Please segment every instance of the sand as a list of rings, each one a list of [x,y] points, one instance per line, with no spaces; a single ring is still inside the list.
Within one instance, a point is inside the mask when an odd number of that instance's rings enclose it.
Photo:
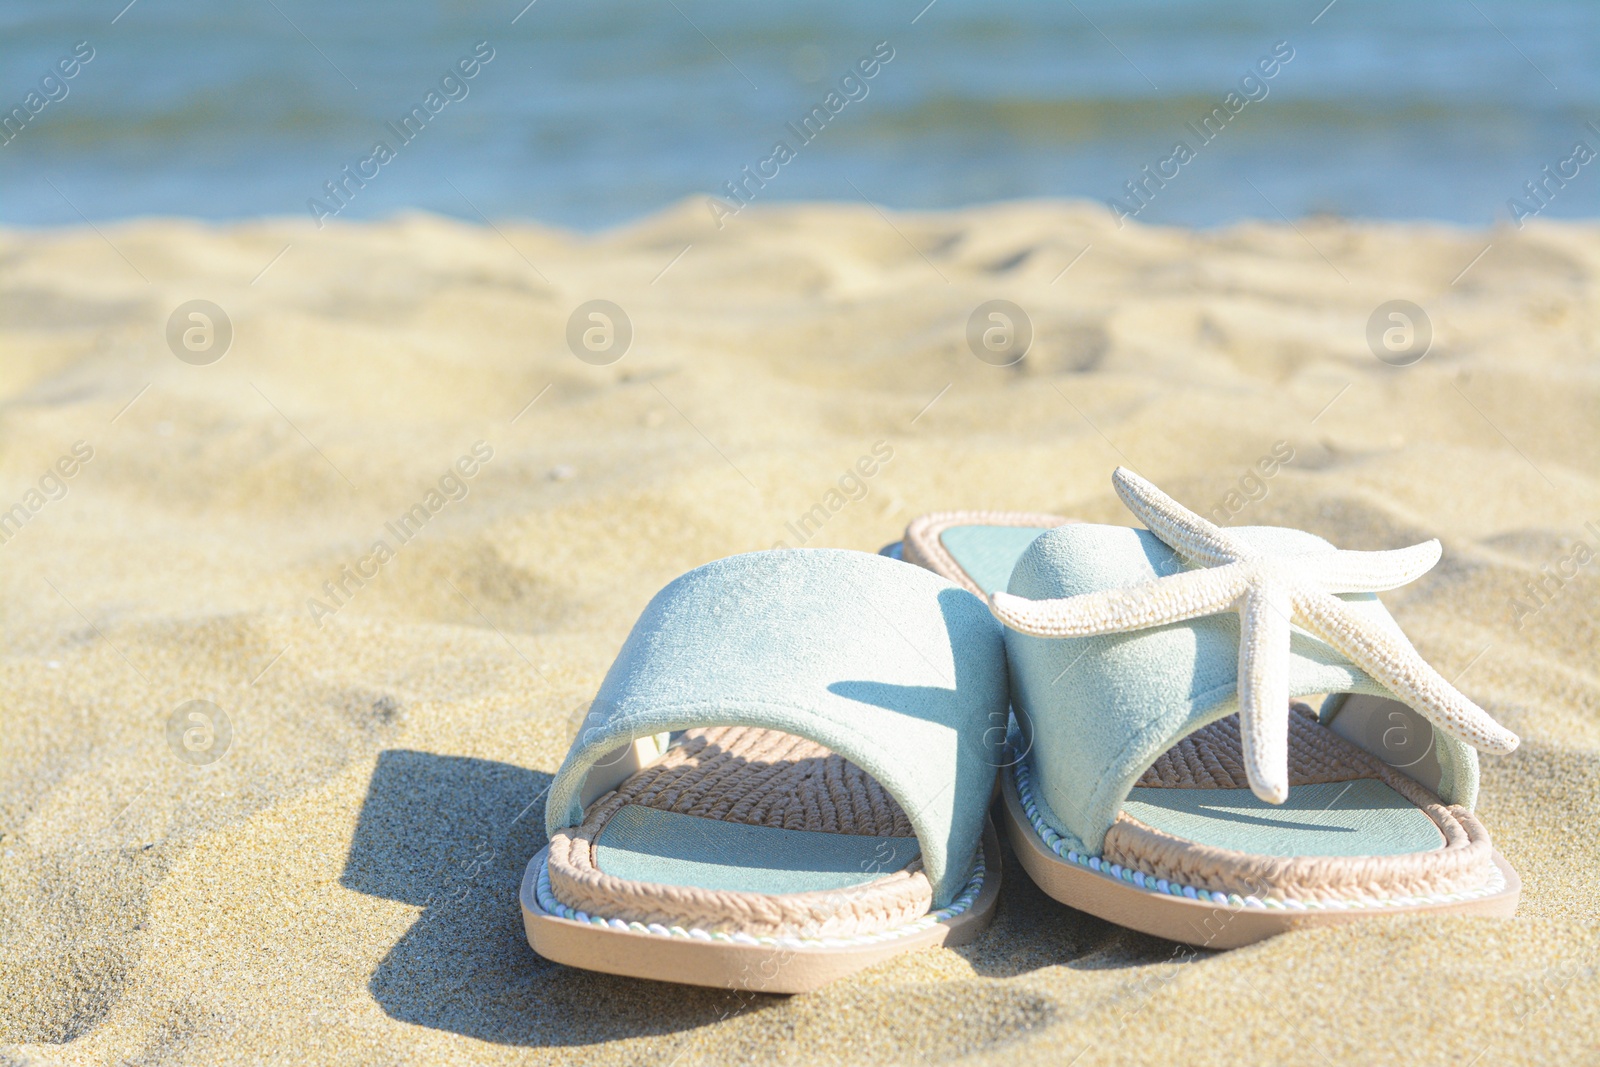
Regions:
[[[1537,223],[1520,232],[1317,220],[1204,232],[1115,225],[1099,206],[1034,202],[939,214],[883,214],[864,204],[752,208],[715,230],[702,203],[690,203],[598,237],[522,225],[485,228],[425,216],[317,229],[294,221],[212,227],[168,219],[5,235],[0,270],[0,512],[20,503],[27,520],[0,548],[5,651],[0,686],[0,1034],[6,1063],[940,1063],[1593,1062],[1600,1057],[1600,670],[1596,595],[1600,545],[1600,228]],[[960,507],[1024,508],[1127,524],[1107,477],[1121,463],[1228,522],[1302,525],[1347,548],[1385,548],[1442,537],[1443,564],[1386,600],[1427,657],[1525,740],[1514,756],[1485,759],[1481,815],[1526,886],[1516,920],[1397,921],[1293,935],[1229,954],[1195,954],[1054,905],[1011,863],[995,927],[973,947],[906,956],[816,994],[787,999],[643,983],[569,970],[536,958],[522,938],[515,887],[543,836],[538,799],[614,653],[649,596],[676,574],[711,559],[788,542],[876,550],[920,512]],[[1036,336],[1026,359],[1007,368],[979,361],[965,341],[968,313],[991,298],[1026,307]],[[235,333],[225,357],[202,366],[176,359],[163,334],[174,307],[195,298],[224,307]],[[1374,358],[1367,318],[1392,298],[1425,307],[1435,336],[1425,359],[1403,368]],[[567,316],[591,298],[623,306],[634,336],[619,362],[590,366],[567,349]],[[892,453],[872,477],[829,495],[874,446]],[[387,526],[421,502],[428,522],[404,541]],[[1268,480],[1249,475],[1277,447],[1294,453]]]

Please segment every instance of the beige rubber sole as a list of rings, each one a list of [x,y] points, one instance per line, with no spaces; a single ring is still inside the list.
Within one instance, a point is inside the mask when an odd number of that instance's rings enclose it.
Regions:
[[[1010,771],[1001,771],[1005,826],[1012,848],[1030,878],[1052,899],[1117,924],[1174,941],[1211,949],[1227,949],[1249,945],[1292,930],[1350,924],[1376,915],[1475,916],[1509,918],[1514,914],[1520,893],[1520,880],[1511,866],[1496,850],[1491,857],[1507,883],[1504,891],[1464,901],[1337,910],[1294,911],[1218,905],[1151,891],[1060,858],[1040,840],[1026,816]]]
[[[700,941],[610,928],[563,918],[543,910],[536,900],[535,883],[547,850],[541,850],[528,864],[519,895],[529,945],[544,958],[574,967],[631,977],[722,988],[786,994],[807,992],[901,954],[923,948],[964,945],[977,937],[991,921],[1001,888],[1001,856],[998,836],[992,822],[987,822],[982,841],[986,870],[982,888],[970,908],[946,921],[920,931],[884,941],[834,947],[789,947]]]

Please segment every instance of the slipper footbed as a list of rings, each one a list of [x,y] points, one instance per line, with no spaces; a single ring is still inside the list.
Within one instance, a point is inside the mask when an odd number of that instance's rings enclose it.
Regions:
[[[587,808],[582,825],[552,837],[549,864],[552,891],[567,906],[622,921],[748,933],[754,936],[845,937],[877,932],[910,922],[931,910],[932,891],[909,820],[898,804],[870,775],[820,744],[777,731],[740,727],[713,727],[687,731],[663,757]]]
[[[1166,753],[1140,778],[1108,834],[1101,854],[1113,863],[1159,878],[1216,892],[1306,901],[1356,897],[1400,897],[1472,890],[1493,876],[1492,849],[1487,832],[1468,810],[1444,803],[1422,786],[1318,724],[1308,706],[1296,703],[1290,718],[1290,799],[1281,805],[1268,804],[1252,794],[1245,779],[1237,715],[1229,716],[1186,737]]]

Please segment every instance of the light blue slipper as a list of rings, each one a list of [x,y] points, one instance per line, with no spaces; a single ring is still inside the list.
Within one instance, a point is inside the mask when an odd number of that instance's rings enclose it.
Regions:
[[[1030,877],[1058,900],[1129,927],[1215,949],[1250,943],[1289,928],[1394,913],[1512,914],[1519,890],[1517,877],[1472,813],[1478,785],[1477,751],[1410,706],[1331,646],[1299,628],[1287,629],[1287,698],[1329,693],[1318,713],[1298,703],[1287,724],[1288,800],[1272,804],[1253,793],[1239,720],[1240,616],[1229,610],[1156,626],[1074,636],[1041,636],[1008,628],[1006,641],[1016,717],[1002,787],[1011,842]],[[1135,605],[1156,579],[1195,574],[1195,567],[1149,530],[1082,524],[1026,527],[960,519],[959,512],[939,516],[944,575],[992,594],[1010,611],[1096,605],[1074,597],[1134,587],[1133,594],[1108,594]],[[1336,549],[1315,535],[1282,528],[1246,527],[1220,532],[1250,555],[1312,560]],[[1371,593],[1339,598],[1372,626],[1398,636],[1394,621]]]
[[[1008,700],[1002,629],[978,597],[922,569],[867,553],[790,549],[737,556],[700,567],[672,582],[653,598],[623,645],[550,789],[545,813],[550,844],[530,861],[520,893],[527,937],[541,955],[574,966],[637,977],[777,992],[801,992],[910,949],[969,941],[988,922],[999,888],[998,844],[986,815],[1004,739]]]

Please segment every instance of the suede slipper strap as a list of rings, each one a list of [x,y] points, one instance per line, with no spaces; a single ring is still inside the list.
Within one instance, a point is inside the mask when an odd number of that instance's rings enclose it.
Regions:
[[[1047,823],[1095,854],[1140,775],[1182,737],[1237,710],[1238,615],[1230,612],[1139,631],[1077,638],[1045,638],[1007,630],[1005,636],[1015,702]],[[1148,530],[1076,523],[1042,533],[1021,556],[1011,576],[1008,592],[1033,599],[1052,599],[1138,584],[1185,569],[1180,556]],[[1326,693],[1393,694],[1325,643],[1297,629],[1291,633],[1290,696]],[[1441,774],[1437,792],[1446,802],[1471,808],[1477,794],[1477,753],[1440,730],[1433,733]],[[1335,550],[1331,544],[1307,532],[1277,527],[1237,527],[1228,533],[1264,550],[1303,553]],[[1374,594],[1340,595],[1352,608],[1389,627],[1397,626]]]
[[[749,726],[783,731],[825,745],[874,777],[905,811],[919,841],[935,907],[943,907],[959,893],[979,845],[1007,722],[1008,690],[1002,629],[979,598],[926,570],[885,557],[842,550],[800,549],[757,552],[709,563],[676,579],[653,598],[625,642],[550,789],[545,813],[548,833],[582,823],[585,805],[614,787],[658,750],[657,736],[698,726]]]

